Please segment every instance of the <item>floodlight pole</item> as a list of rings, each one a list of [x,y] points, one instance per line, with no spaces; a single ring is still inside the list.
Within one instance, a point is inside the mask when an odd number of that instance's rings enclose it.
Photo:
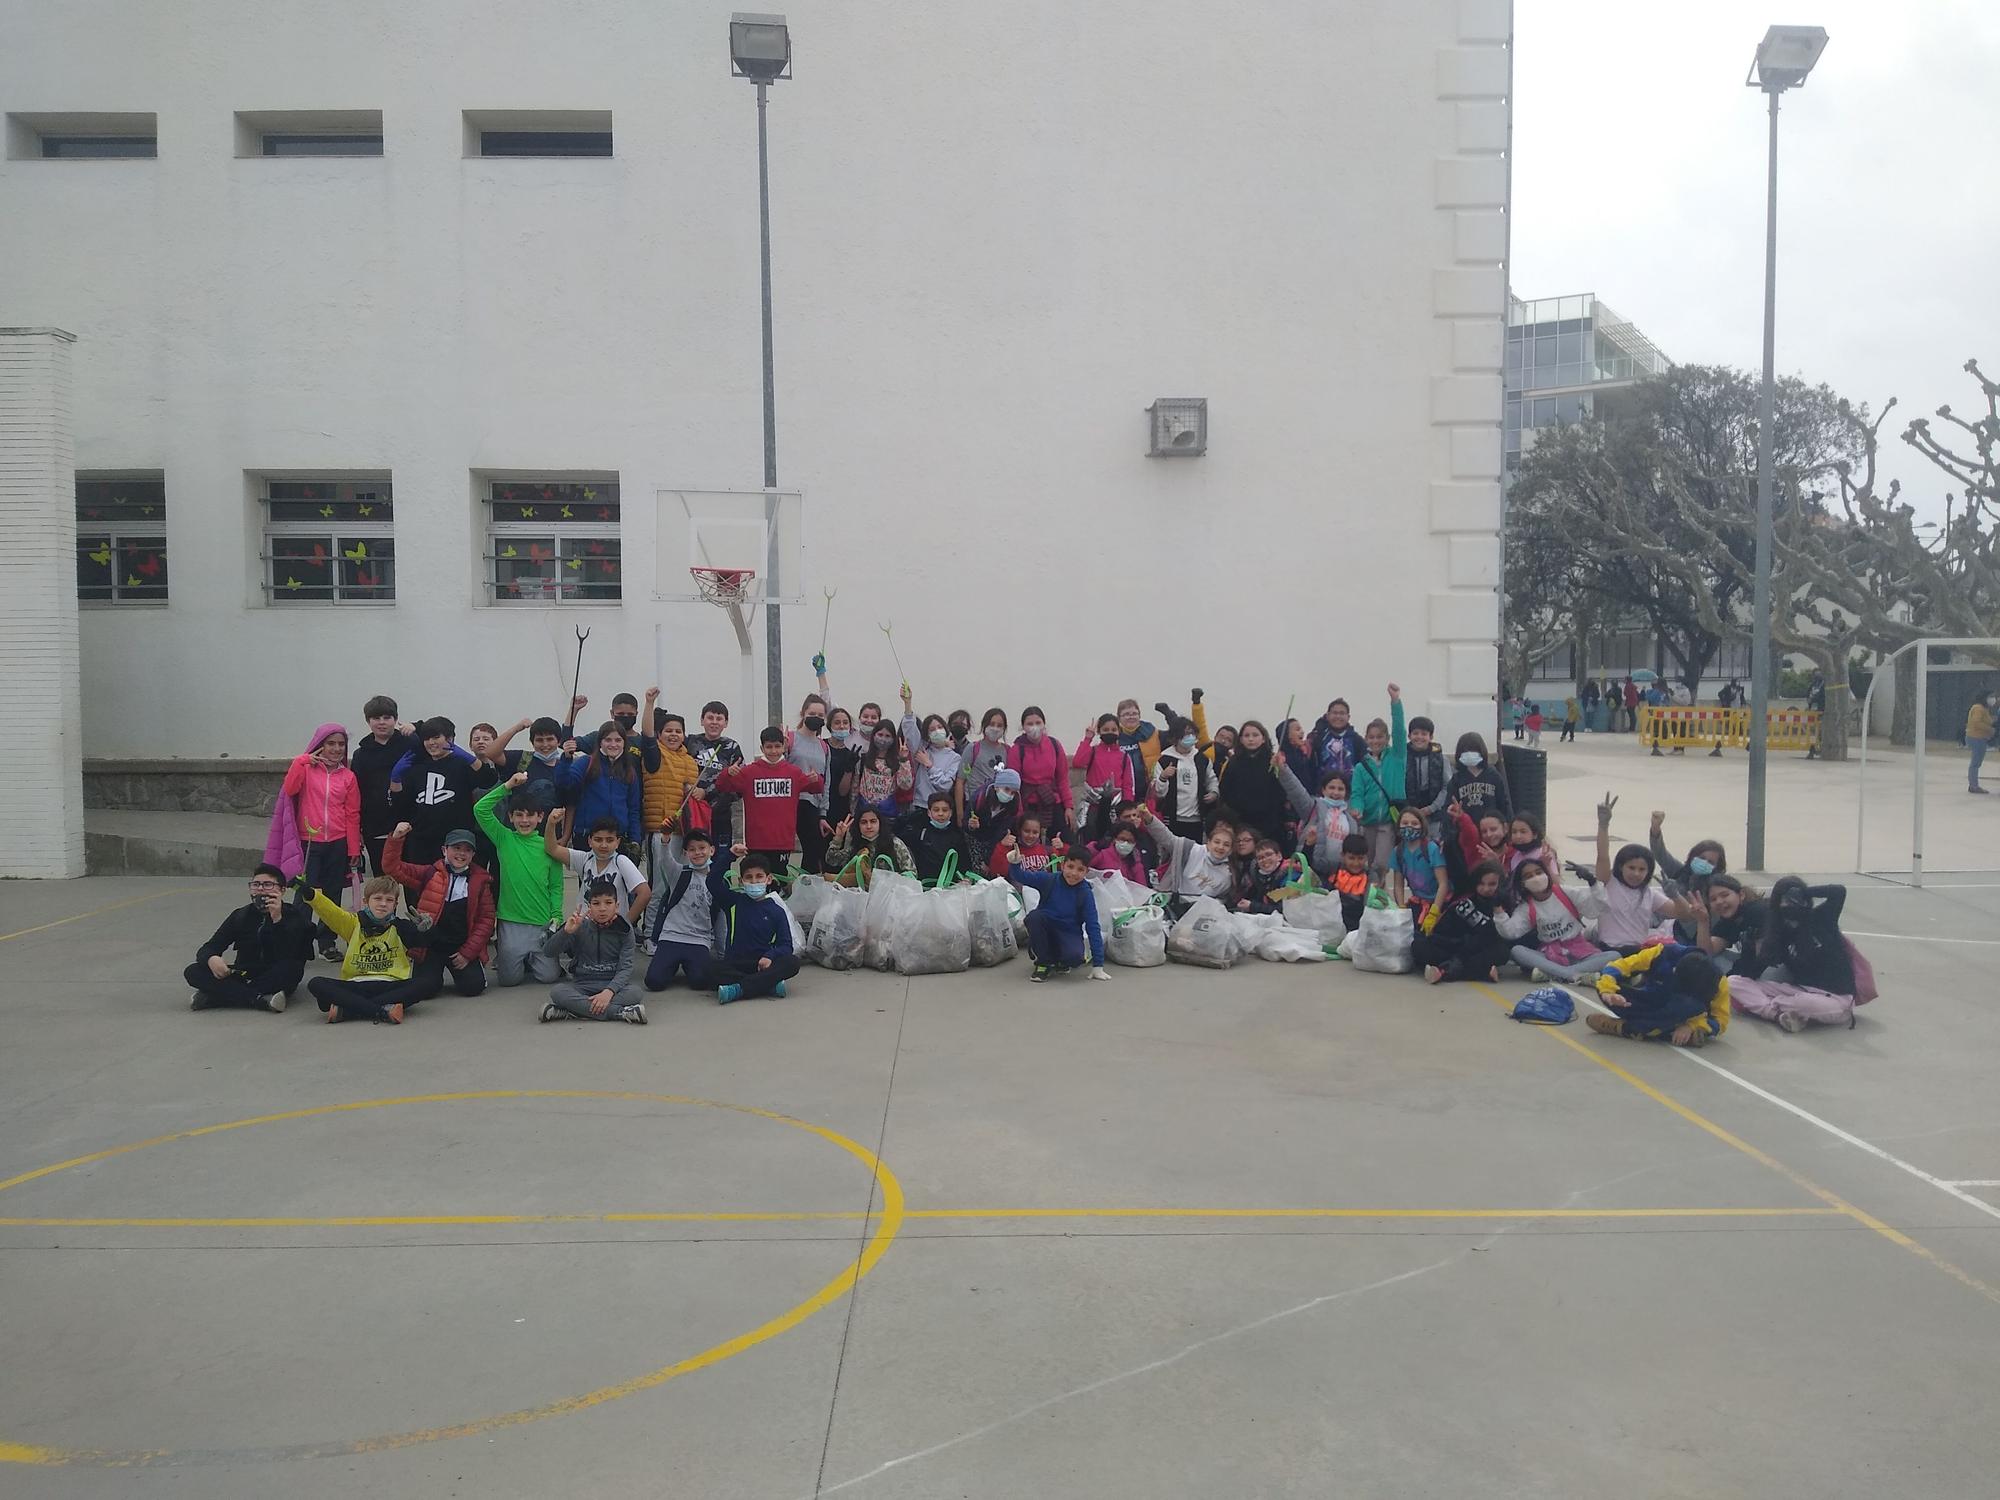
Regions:
[[[1772,584],[1774,513],[1773,475],[1778,126],[1780,88],[1766,86],[1770,110],[1767,182],[1767,230],[1763,341],[1763,362],[1759,423],[1759,477],[1753,601],[1752,679],[1748,737],[1749,763],[1745,866],[1760,871],[1765,861],[1766,787],[1769,692],[1771,673]]]
[[[764,486],[768,492],[777,486],[770,211],[769,206],[767,114],[768,81],[756,81],[761,269]],[[768,724],[784,724],[782,632],[779,606],[774,597],[767,597],[763,607],[766,631]],[[768,531],[765,583],[767,594],[777,586],[778,528],[770,495],[764,499]]]

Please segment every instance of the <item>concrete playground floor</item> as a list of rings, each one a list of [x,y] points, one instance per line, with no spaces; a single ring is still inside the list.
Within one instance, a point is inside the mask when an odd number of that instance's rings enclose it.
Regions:
[[[1721,838],[1735,862],[1744,848],[1747,800],[1747,754],[1739,748],[1712,759],[1704,749],[1655,757],[1631,734],[1581,734],[1573,744],[1560,744],[1554,731],[1544,731],[1542,746],[1549,756],[1549,829],[1563,858],[1590,862],[1594,845],[1596,804],[1608,791],[1619,798],[1613,822],[1613,842],[1646,842],[1650,811],[1666,810],[1665,841],[1679,855],[1703,835]],[[1873,873],[1907,872],[1911,869],[1914,754],[1877,744],[1870,746],[1864,799],[1859,760],[1831,764],[1793,751],[1771,752],[1767,776],[1766,865],[1771,872],[1854,871],[1857,824],[1865,801],[1866,825],[1861,868]],[[1984,779],[1995,795],[1968,795],[1964,748],[1934,743],[1926,753],[1924,842],[1926,871],[2000,871],[2000,760],[1993,760]]]
[[[538,1024],[531,992],[429,1002],[404,1027],[326,1026],[304,999],[284,1015],[188,1011],[177,971],[242,888],[237,881],[119,879],[0,885],[0,1492],[15,1500],[192,1495],[866,1497],[1558,1496],[1963,1497],[1992,1493],[2000,1383],[2000,1034],[1990,981],[2000,889],[1973,878],[1942,890],[1858,882],[1847,913],[1882,982],[1857,1029],[1790,1036],[1745,1018],[1702,1054],[1510,1023],[1496,993],[1315,965],[1133,971],[1030,987],[1021,966],[928,980],[808,971],[789,1000],[721,1008],[681,992],[646,1026]]]

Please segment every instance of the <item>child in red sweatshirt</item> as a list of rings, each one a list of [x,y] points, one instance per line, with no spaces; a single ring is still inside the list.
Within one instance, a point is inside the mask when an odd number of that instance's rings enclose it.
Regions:
[[[995,878],[1005,879],[1010,865],[1008,843],[1019,856],[1018,870],[1047,872],[1051,867],[1052,858],[1060,858],[1064,846],[1059,835],[1051,845],[1043,843],[1043,828],[1039,818],[1031,815],[1020,818],[1010,839],[1004,839],[995,848],[988,865],[988,873]]]
[[[822,776],[804,770],[786,759],[785,731],[772,725],[760,733],[760,755],[757,760],[741,762],[723,771],[714,784],[720,791],[743,798],[746,847],[737,851],[760,855],[772,872],[785,869],[797,838],[798,806],[802,793],[819,791],[823,784]]]

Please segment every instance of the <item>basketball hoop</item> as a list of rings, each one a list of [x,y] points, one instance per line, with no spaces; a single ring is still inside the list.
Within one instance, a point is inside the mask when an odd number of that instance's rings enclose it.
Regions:
[[[724,607],[739,605],[744,601],[749,586],[756,577],[755,570],[696,566],[689,570],[701,597],[705,602]]]

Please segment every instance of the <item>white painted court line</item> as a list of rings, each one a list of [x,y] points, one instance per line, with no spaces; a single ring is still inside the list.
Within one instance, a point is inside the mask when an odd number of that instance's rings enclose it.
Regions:
[[[1976,1187],[2000,1187],[2000,1179],[1974,1179],[1970,1180],[1952,1180],[1948,1186],[1967,1188]]]
[[[1813,1125],[1838,1139],[1890,1164],[1996,1220],[2000,1220],[2000,1208],[1964,1190],[1962,1184],[1939,1178],[1769,1091],[1690,1049],[1672,1048],[1675,1054],[1722,1077],[1762,1099]],[[1582,1003],[1606,1015],[1615,1014],[1591,995],[1578,995]]]
[[[1860,931],[1843,929],[1845,935],[1879,939],[1948,944],[2000,947],[2000,940],[1986,940],[1946,937],[1916,933],[1895,933]]]

